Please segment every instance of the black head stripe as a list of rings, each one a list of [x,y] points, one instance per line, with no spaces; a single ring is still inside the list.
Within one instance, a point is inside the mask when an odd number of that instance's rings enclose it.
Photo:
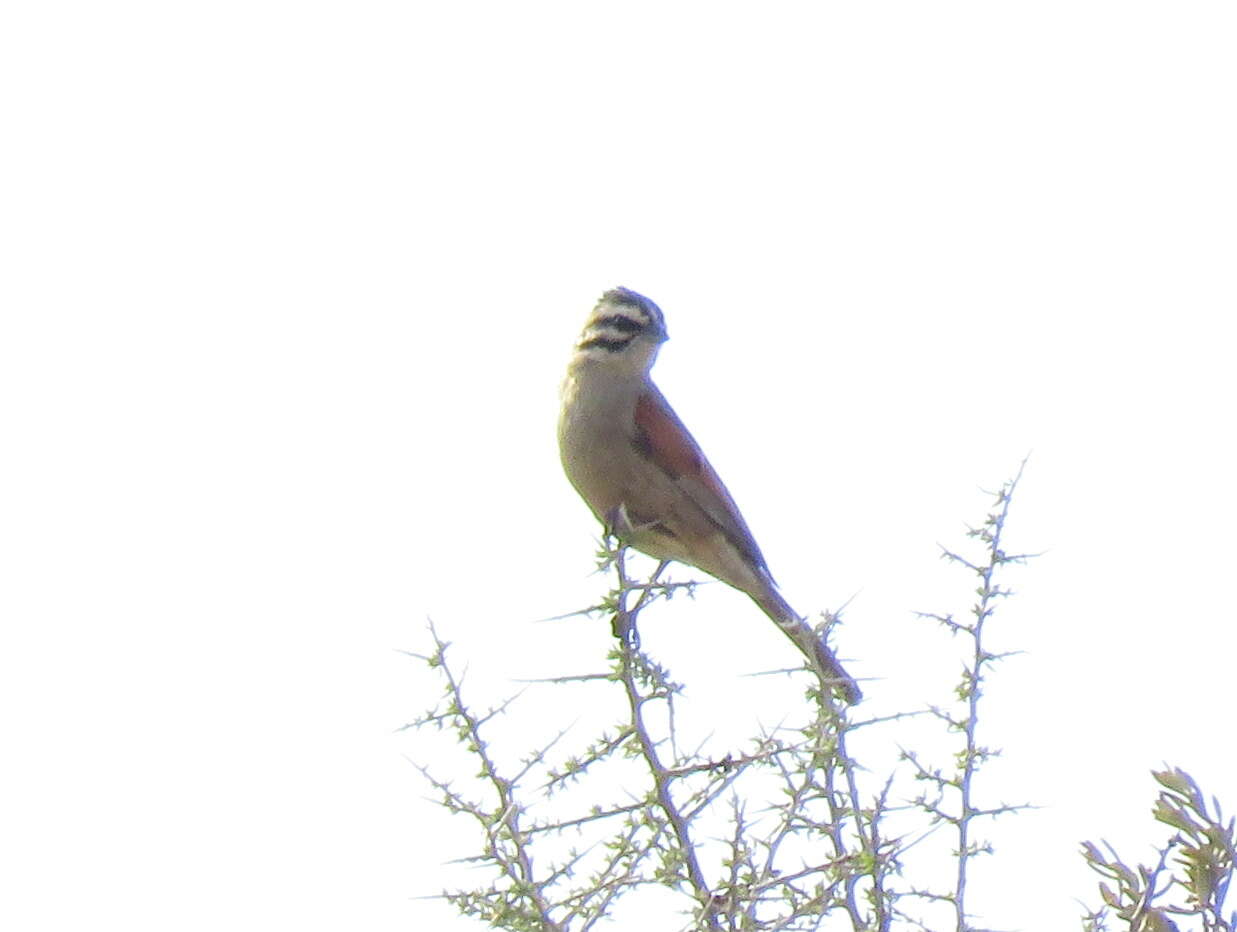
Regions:
[[[606,292],[602,297],[601,304],[637,310],[644,320],[643,326],[626,315],[610,315],[600,320],[625,333],[634,333],[638,329],[649,329],[661,332],[664,337],[665,329],[664,319],[660,309],[653,301],[627,288],[619,287]]]
[[[611,339],[603,337],[593,337],[578,344],[581,349],[601,348],[611,352],[617,352],[622,350],[628,346],[631,342],[630,338],[624,339]]]
[[[647,320],[643,323],[625,315],[613,314],[598,318],[595,322],[599,327],[608,327],[626,334],[633,334],[646,328]]]
[[[622,306],[634,307],[643,309],[647,299],[635,292],[622,287],[618,287],[605,293],[602,300],[607,303]]]

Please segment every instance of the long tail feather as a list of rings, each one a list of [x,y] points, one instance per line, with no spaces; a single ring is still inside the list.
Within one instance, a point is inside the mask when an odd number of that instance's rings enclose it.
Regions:
[[[774,589],[764,598],[754,598],[757,603],[804,655],[825,684],[840,692],[847,702],[853,706],[862,700],[862,693],[857,683],[844,669],[828,647],[794,611]]]

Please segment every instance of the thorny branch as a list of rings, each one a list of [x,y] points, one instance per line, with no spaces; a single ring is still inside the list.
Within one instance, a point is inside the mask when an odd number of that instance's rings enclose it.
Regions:
[[[979,578],[971,619],[927,614],[953,635],[970,640],[955,707],[930,707],[925,713],[897,712],[852,723],[827,690],[814,686],[782,725],[759,729],[748,748],[679,750],[674,710],[682,688],[640,646],[638,624],[644,609],[695,584],[660,581],[661,567],[644,583],[629,578],[623,549],[607,546],[602,563],[617,568],[618,584],[600,604],[580,614],[610,616],[619,641],[610,672],[563,676],[531,683],[525,689],[590,690],[612,686],[624,714],[571,751],[573,735],[563,729],[515,764],[505,766],[487,744],[487,731],[512,712],[514,698],[482,714],[473,712],[447,659],[448,646],[431,626],[434,653],[421,657],[444,681],[443,700],[411,725],[453,734],[478,776],[459,789],[424,761],[417,766],[448,811],[470,816],[481,830],[481,855],[466,860],[493,872],[491,881],[442,895],[465,913],[498,928],[536,932],[581,932],[613,918],[623,896],[653,886],[686,895],[687,929],[732,932],[819,930],[829,918],[858,932],[898,928],[941,929],[941,924],[910,913],[907,905],[949,908],[958,932],[969,932],[967,864],[990,847],[973,834],[976,821],[1026,807],[979,803],[975,779],[994,751],[978,743],[980,701],[991,666],[1004,656],[985,645],[986,625],[1008,591],[997,582],[1001,570],[1030,556],[1005,554],[1001,540],[1021,471],[996,495],[996,507],[969,535],[985,547],[982,559],[942,548],[944,558]],[[1237,917],[1222,915],[1234,864],[1234,828],[1182,770],[1155,774],[1162,787],[1155,816],[1176,830],[1153,867],[1127,868],[1114,853],[1088,844],[1083,853],[1107,881],[1100,887],[1105,906],[1090,915],[1086,928],[1099,932],[1109,911],[1138,932],[1171,932],[1173,919],[1200,916],[1202,932],[1236,932]],[[902,751],[906,766],[881,776],[867,771],[851,753],[858,734],[883,734],[906,717],[931,714],[962,739],[952,767],[930,767],[913,748]],[[957,840],[951,857],[957,875],[947,893],[904,878],[908,853],[939,831]],[[904,779],[930,789],[897,805]],[[1167,902],[1173,891],[1185,891],[1185,902]],[[825,636],[837,618],[825,616]],[[929,844],[925,856],[940,863]]]

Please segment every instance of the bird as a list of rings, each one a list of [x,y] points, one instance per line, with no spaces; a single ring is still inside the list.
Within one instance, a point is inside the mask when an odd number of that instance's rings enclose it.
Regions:
[[[853,705],[862,699],[861,691],[824,642],[781,596],[763,555],[734,500],[694,438],[652,380],[650,372],[668,335],[662,310],[648,298],[622,286],[606,291],[591,311],[574,349],[562,388],[558,435],[562,465],[569,481],[607,531],[621,542],[660,561],[674,561],[695,567],[748,595],[804,655],[821,681]]]

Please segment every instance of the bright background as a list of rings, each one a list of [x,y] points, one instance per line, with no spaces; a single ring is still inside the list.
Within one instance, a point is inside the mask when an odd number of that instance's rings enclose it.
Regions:
[[[1044,808],[997,824],[977,906],[996,928],[1069,929],[1095,887],[1076,854],[1080,839],[1106,837],[1137,859],[1163,834],[1150,820],[1152,766],[1181,764],[1234,810],[1234,300],[1237,296],[1237,14],[1231,4],[1122,2],[789,4],[69,3],[8,3],[0,27],[4,327],[0,340],[4,776],[0,919],[7,929],[476,929],[430,899],[453,874],[441,862],[471,852],[471,834],[433,808],[411,763],[423,745],[397,728],[429,706],[435,683],[399,649],[425,650],[432,616],[483,704],[532,677],[599,670],[609,641],[604,621],[535,622],[594,602],[607,583],[591,574],[596,526],[560,474],[554,440],[557,386],[577,331],[600,291],[621,282],[661,304],[671,333],[656,375],[740,502],[790,600],[807,613],[852,600],[838,646],[866,687],[870,714],[944,700],[956,671],[926,661],[938,639],[911,612],[965,610],[972,582],[937,559],[1031,452],[1010,524],[1010,549],[1047,553],[1007,579],[1020,593],[997,615],[998,646],[1025,650],[992,683],[983,740],[1006,748],[980,792]],[[787,664],[787,645],[744,598],[716,584],[647,618],[644,633],[702,704],[750,695],[748,673]],[[741,726],[766,714],[743,698],[717,711]]]

